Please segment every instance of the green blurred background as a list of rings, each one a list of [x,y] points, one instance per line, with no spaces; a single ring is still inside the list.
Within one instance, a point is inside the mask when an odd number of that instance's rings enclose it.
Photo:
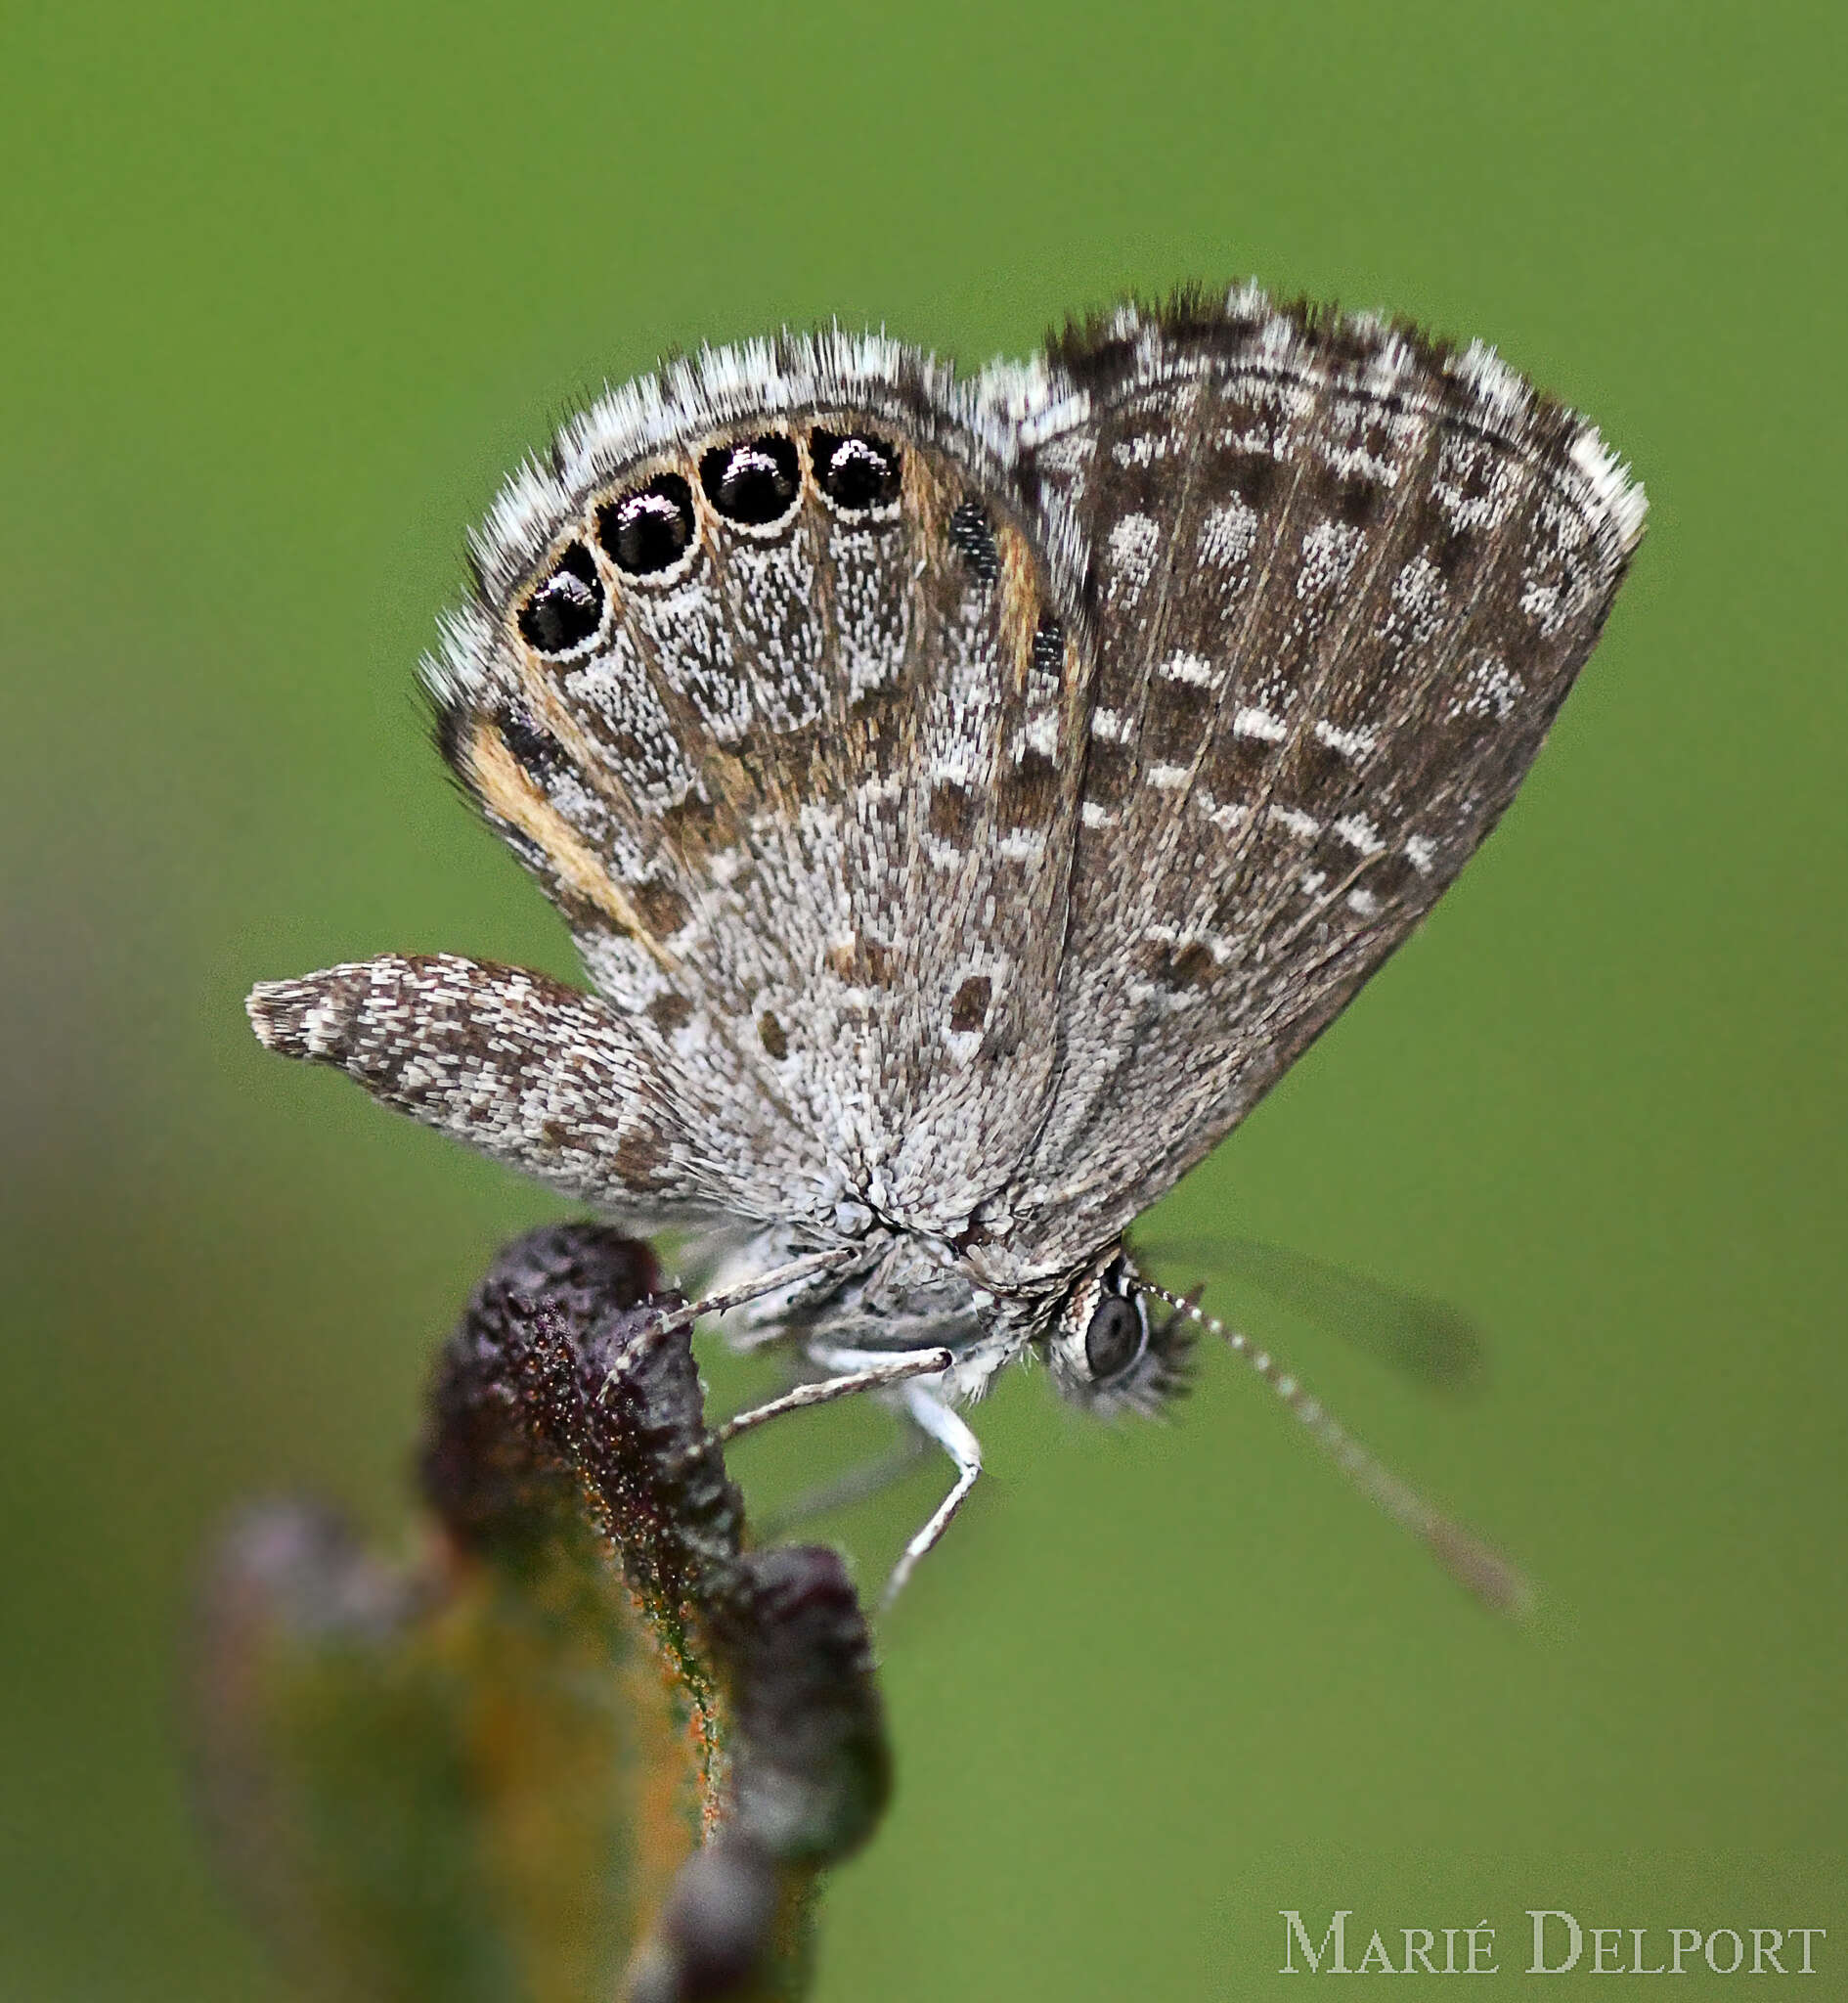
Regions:
[[[1652,528],[1598,655],[1507,824],[1426,930],[1230,1144],[1169,1202],[1162,1228],[1269,1238],[1466,1305],[1491,1334],[1488,1392],[1445,1401],[1233,1284],[1211,1298],[1284,1348],[1355,1428],[1529,1565],[1546,1597],[1534,1628],[1497,1626],[1335,1479],[1257,1387],[1221,1356],[1171,1427],[1086,1431],[1024,1373],[982,1415],[990,1476],[884,1634],[902,1791],[884,1835],[831,1891],[822,1996],[1241,1997],[1278,1988],[1284,1906],[1384,1927],[1497,1925],[1504,1982],[1524,1981],[1524,1907],[1570,1907],[1586,1926],[1829,1927],[1822,1966],[1848,1994],[1843,1412],[1848,1409],[1844,923],[1844,11],[1828,5],[1051,7],[155,7],[76,3],[0,20],[0,570],[5,696],[0,1565],[0,1995],[196,2003],[278,1994],[190,1834],[175,1667],[198,1554],[237,1499],[284,1487],[325,1492],[395,1537],[428,1357],[496,1243],[552,1209],[529,1187],[254,1046],[239,1005],[247,982],[396,947],[573,964],[550,909],[443,783],[411,677],[498,476],[577,397],[681,344],[840,314],[979,361],[1124,288],[1244,276],[1479,334],[1600,421],[1649,482]],[[877,1435],[865,1414],[817,1415],[737,1450],[736,1470],[766,1496]],[[872,1580],[942,1486],[934,1466],[841,1524]],[[749,1389],[738,1365],[713,1362],[720,1403]]]

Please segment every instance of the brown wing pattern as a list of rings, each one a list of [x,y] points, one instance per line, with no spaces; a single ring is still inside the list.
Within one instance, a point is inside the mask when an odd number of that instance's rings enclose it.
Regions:
[[[1012,438],[932,364],[891,344],[835,337],[711,356],[605,399],[505,497],[481,548],[482,598],[456,620],[432,671],[445,751],[489,820],[509,838],[566,912],[596,987],[621,1011],[746,1218],[795,1220],[861,1196],[916,1227],[953,1231],[1018,1155],[1046,1097],[1053,1052],[1042,1032],[1056,993],[1082,747],[1080,656],[1047,612],[1053,590],[1004,471]]]
[[[1058,1025],[1062,1068],[1014,1202],[1021,1271],[1060,1267],[1076,1239],[1104,1242],[1235,1125],[1431,906],[1511,800],[1601,628],[1642,524],[1643,501],[1583,421],[1541,398],[1484,349],[1460,355],[1380,323],[1275,309],[1246,292],[1215,308],[1183,303],[1150,318],[1131,311],[1069,336],[1053,353],[1064,414],[1030,431],[1022,471],[1049,534],[1085,554],[1078,607],[1096,664]]]

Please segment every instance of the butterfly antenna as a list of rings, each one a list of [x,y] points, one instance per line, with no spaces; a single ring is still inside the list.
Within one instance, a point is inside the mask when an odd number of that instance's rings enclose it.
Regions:
[[[1534,1595],[1526,1580],[1513,1565],[1435,1507],[1348,1433],[1336,1417],[1273,1355],[1205,1312],[1195,1302],[1145,1280],[1142,1287],[1221,1340],[1265,1382],[1355,1487],[1401,1526],[1422,1540],[1456,1581],[1494,1611],[1518,1620],[1532,1611]]]

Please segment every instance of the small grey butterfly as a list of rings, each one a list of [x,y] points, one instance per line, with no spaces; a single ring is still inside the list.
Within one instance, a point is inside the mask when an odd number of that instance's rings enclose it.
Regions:
[[[1460,351],[1387,321],[1272,303],[1249,287],[1073,325],[1028,365],[995,365],[973,378],[884,337],[828,332],[707,351],[605,395],[507,482],[472,546],[476,585],[423,666],[444,758],[567,917],[594,993],[457,957],[386,957],[255,989],[248,1011],[270,1048],[340,1066],[377,1097],[637,1226],[689,1229],[716,1282],[671,1321],[728,1308],[738,1341],[778,1344],[808,1381],[726,1430],[842,1393],[879,1389],[956,1463],[955,1489],[906,1549],[894,1585],[944,1530],[981,1466],[960,1415],[1010,1359],[1037,1354],[1064,1395],[1101,1413],[1156,1407],[1179,1387],[1198,1312],[1143,1279],[1123,1243],[1129,1224],[1232,1129],[1428,912],[1507,807],[1602,627],[1643,525],[1646,499],[1589,423],[1535,391],[1480,343]],[[1353,1473],[1489,1597],[1507,1597],[1491,1560],[1362,1452],[1271,1359],[1230,1336]]]

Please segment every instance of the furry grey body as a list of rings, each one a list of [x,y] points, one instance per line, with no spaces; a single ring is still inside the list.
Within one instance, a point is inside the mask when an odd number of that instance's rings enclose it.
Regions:
[[[838,1268],[752,1305],[744,1339],[782,1339],[826,1370],[848,1353],[950,1349],[936,1396],[961,1403],[1031,1344],[1045,1349],[1061,1388],[1101,1409],[1155,1402],[1176,1375],[1159,1330],[1120,1371],[1088,1364],[1083,1332],[1104,1291],[1134,1287],[1119,1252],[1124,1227],[1232,1128],[1430,909],[1506,808],[1600,630],[1643,523],[1643,497],[1590,428],[1478,347],[1458,353],[1386,323],[1279,308],[1248,289],[1076,328],[1027,367],[999,366],[968,381],[898,343],[833,334],[707,353],[605,397],[507,485],[475,546],[479,594],[450,618],[427,675],[451,764],[566,914],[596,994],[453,957],[384,959],[257,989],[252,1020],[273,1047],[341,1065],[382,1099],[626,1221],[704,1231],[741,1273],[838,1247]]]

